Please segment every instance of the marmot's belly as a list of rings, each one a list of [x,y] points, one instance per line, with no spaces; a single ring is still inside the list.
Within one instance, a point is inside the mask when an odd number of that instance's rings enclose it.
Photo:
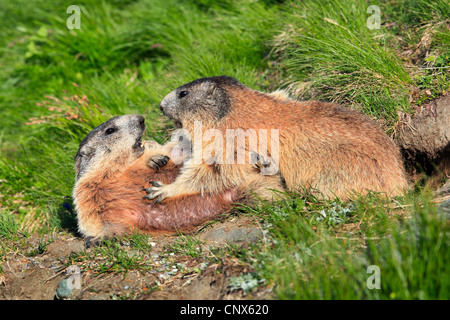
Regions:
[[[148,186],[150,181],[160,181],[167,184],[174,181],[180,169],[168,165],[157,172],[149,167],[144,167],[139,170],[129,170],[109,184],[109,199],[105,199],[105,209],[102,214],[102,218],[105,224],[112,228],[113,234],[122,234],[133,229],[137,229],[151,233],[174,233],[191,229],[205,222],[230,209],[233,202],[239,200],[238,190],[229,190],[217,195],[206,195],[202,196],[199,194],[185,195],[168,199],[159,203],[143,198],[147,194],[142,190]]]

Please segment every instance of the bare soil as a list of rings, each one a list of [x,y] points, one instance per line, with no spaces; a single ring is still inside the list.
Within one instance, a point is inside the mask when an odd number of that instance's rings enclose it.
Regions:
[[[249,218],[233,217],[224,221],[211,224],[196,235],[205,247],[205,257],[194,258],[184,254],[167,254],[168,249],[177,241],[177,237],[150,238],[152,247],[149,253],[151,271],[133,270],[126,272],[96,272],[89,268],[89,264],[96,263],[90,259],[76,264],[80,271],[81,286],[74,289],[66,299],[74,300],[146,299],[194,300],[241,299],[270,299],[271,289],[261,286],[251,293],[246,294],[241,290],[230,290],[230,278],[253,271],[250,266],[231,258],[222,257],[217,261],[211,262],[208,246],[220,247],[229,244],[247,246],[252,242],[263,239],[262,228]],[[0,300],[50,300],[57,299],[56,294],[58,286],[62,280],[72,277],[69,267],[74,255],[81,255],[91,252],[93,248],[85,249],[83,239],[65,231],[42,238],[38,235],[29,239],[37,247],[51,237],[52,241],[42,253],[30,256],[13,252],[3,265],[3,277],[0,281]]]

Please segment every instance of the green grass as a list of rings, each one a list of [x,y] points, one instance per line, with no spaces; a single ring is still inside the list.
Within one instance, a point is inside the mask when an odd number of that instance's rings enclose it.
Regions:
[[[276,206],[266,204],[259,212],[263,212],[272,236],[269,241],[253,252],[260,252],[247,259],[255,263],[259,278],[269,279],[276,284],[275,290],[278,297],[284,299],[449,299],[449,266],[445,263],[450,257],[448,246],[448,236],[449,226],[447,218],[437,213],[435,205],[430,200],[430,194],[425,191],[395,201],[387,200],[375,194],[352,202],[349,211],[341,209],[350,206],[337,202],[326,202],[297,196]],[[381,290],[369,289],[367,283],[369,276],[367,269],[371,265],[379,266]],[[345,218],[340,224],[331,226],[321,213],[332,214],[339,210]]]
[[[448,1],[403,0],[367,2],[363,1],[275,1],[155,0],[77,1],[82,9],[80,30],[66,29],[66,8],[74,3],[63,0],[44,1],[6,0],[0,3],[0,68],[0,229],[1,259],[5,258],[17,242],[24,243],[30,231],[45,234],[54,229],[75,230],[70,198],[74,181],[73,159],[80,142],[92,128],[116,114],[138,113],[146,116],[148,137],[162,142],[168,137],[171,126],[161,115],[158,106],[161,99],[175,87],[200,77],[227,74],[256,89],[267,91],[285,87],[298,98],[337,101],[361,110],[378,121],[390,135],[396,123],[398,111],[409,112],[448,91],[450,81],[449,12]],[[288,202],[262,205],[244,212],[263,217],[270,241],[249,249],[233,247],[205,249],[195,236],[181,236],[173,249],[174,253],[196,259],[205,254],[216,263],[231,256],[252,266],[255,273],[235,279],[236,288],[248,282],[273,286],[276,298],[363,299],[448,299],[448,240],[442,236],[448,232],[448,223],[437,216],[435,205],[426,190],[390,201],[373,194],[353,202],[323,201],[304,195],[293,195]],[[150,267],[137,257],[129,260],[117,244],[111,243],[98,252],[105,262],[95,266],[97,272],[117,272]],[[367,290],[367,266],[372,264],[380,266],[382,290]],[[369,30],[366,25],[368,4],[379,5],[381,12],[381,29]],[[135,235],[132,241],[142,255],[149,250],[147,241]],[[81,254],[76,263],[95,258]]]
[[[8,256],[20,252],[24,252],[28,251],[30,246],[26,244],[28,237],[31,235],[27,231],[22,229],[18,221],[14,215],[10,211],[5,211],[0,208],[0,276],[4,272],[1,264],[6,261]]]
[[[190,235],[185,235],[180,233],[178,238],[174,240],[169,250],[175,254],[182,254],[188,256],[192,258],[198,258],[203,256],[204,254],[202,247],[202,243],[201,240],[194,236]]]
[[[148,256],[151,251],[151,247],[148,243],[148,237],[143,238],[141,234],[132,234],[131,236],[120,238],[122,239],[107,240],[100,246],[95,247],[90,251],[84,251],[70,255],[67,266],[74,265],[78,265],[83,266],[84,271],[90,271],[97,275],[108,273],[120,274],[121,273],[125,275],[131,270],[136,270],[142,272],[150,271],[154,268],[151,263],[152,259]]]
[[[289,73],[290,81],[290,87],[302,98],[308,99],[313,98],[352,103],[370,115],[392,121],[396,119],[396,110],[408,110],[406,87],[412,82],[407,71],[393,51],[389,47],[382,35],[386,32],[385,27],[378,29],[368,29],[366,22],[370,15],[366,14],[367,4],[362,0],[351,3],[339,1],[303,1],[296,6],[297,15],[288,16],[286,31],[277,37],[275,43],[275,49],[280,58],[280,63],[284,65]]]
[[[0,211],[0,236],[1,238],[10,240],[16,238],[20,231],[20,227],[17,221],[11,213]]]

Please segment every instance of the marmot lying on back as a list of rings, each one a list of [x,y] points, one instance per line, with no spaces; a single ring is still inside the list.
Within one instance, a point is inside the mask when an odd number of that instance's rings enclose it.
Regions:
[[[149,186],[149,180],[159,180],[165,183],[172,183],[179,173],[179,168],[166,155],[167,146],[164,148],[154,141],[141,142],[145,127],[144,117],[136,115],[127,115],[113,118],[93,129],[82,141],[75,158],[76,183],[72,192],[77,215],[79,232],[85,236],[87,245],[100,239],[116,236],[135,230],[156,234],[169,234],[179,232],[186,232],[203,223],[232,208],[233,202],[244,202],[251,197],[250,188],[258,193],[258,182],[261,178],[258,167],[254,167],[254,180],[250,179],[249,188],[235,188],[213,195],[201,196],[197,194],[179,196],[159,204],[144,198],[146,194],[143,188]]]
[[[407,185],[402,161],[398,148],[376,123],[358,111],[346,109],[335,104],[316,101],[300,101],[291,99],[283,92],[267,94],[250,89],[231,77],[219,76],[199,79],[173,90],[160,102],[160,108],[166,116],[174,120],[177,127],[185,129],[194,138],[196,121],[200,121],[204,130],[215,128],[225,136],[228,129],[258,130],[263,129],[279,129],[279,154],[273,145],[268,145],[268,156],[273,159],[276,155],[280,172],[289,190],[301,189],[318,192],[324,197],[334,197],[347,198],[354,192],[363,194],[370,190],[387,193],[388,197],[402,194]],[[195,163],[189,161],[184,164],[181,173],[172,184],[166,185],[155,182],[153,188],[148,189],[149,197],[159,200],[201,191],[205,194],[217,194],[227,189],[234,188],[245,182],[252,163],[239,164]],[[254,152],[246,144],[246,152]]]

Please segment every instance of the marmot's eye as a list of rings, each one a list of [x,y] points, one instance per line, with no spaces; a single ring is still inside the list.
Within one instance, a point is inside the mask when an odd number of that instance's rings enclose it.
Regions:
[[[105,132],[105,134],[109,135],[115,132],[116,130],[116,128],[108,128]]]
[[[179,98],[182,98],[188,94],[188,92],[186,91],[181,91],[179,94]]]

